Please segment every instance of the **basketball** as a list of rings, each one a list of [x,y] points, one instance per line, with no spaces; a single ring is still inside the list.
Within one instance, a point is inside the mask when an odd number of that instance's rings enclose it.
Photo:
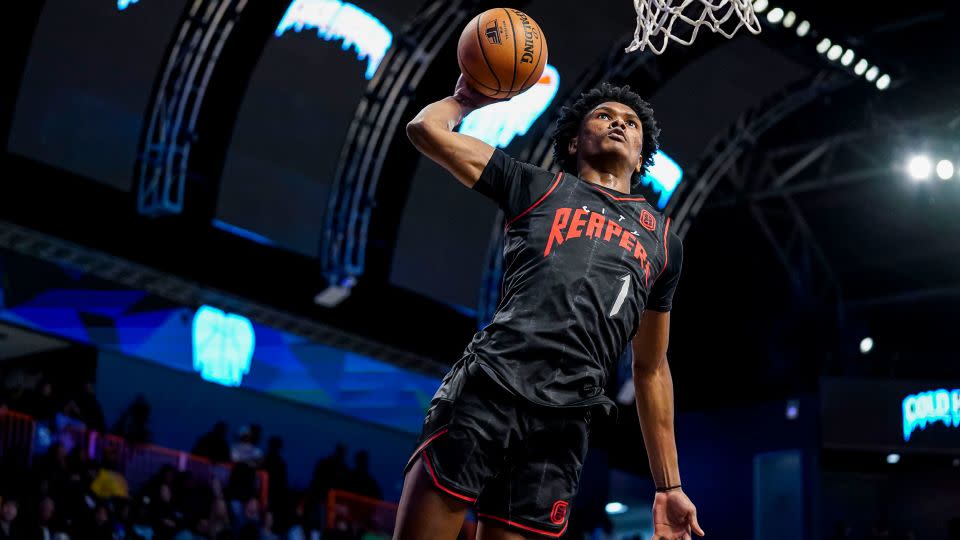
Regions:
[[[457,50],[459,67],[467,82],[477,91],[492,98],[509,98],[527,90],[539,80],[547,63],[548,55],[547,43],[539,26],[533,19],[520,10],[509,8],[494,8],[477,15],[466,25],[460,37]]]

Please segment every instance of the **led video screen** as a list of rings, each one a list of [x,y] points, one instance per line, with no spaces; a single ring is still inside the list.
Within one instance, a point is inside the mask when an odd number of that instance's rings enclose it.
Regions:
[[[226,159],[217,208],[218,226],[312,257],[318,254],[323,217],[341,149],[360,98],[406,19],[416,11],[420,1],[361,0],[351,3],[338,0],[293,0],[256,66],[242,103]]]
[[[11,152],[91,178],[122,190],[131,190],[137,150],[145,114],[153,89],[158,68],[186,4],[186,0],[83,0],[46,0],[30,50],[18,96],[8,147]]]

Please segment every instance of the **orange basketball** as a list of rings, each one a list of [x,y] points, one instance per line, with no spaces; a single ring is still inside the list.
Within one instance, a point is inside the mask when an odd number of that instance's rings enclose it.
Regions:
[[[511,8],[494,8],[481,13],[470,21],[463,30],[458,45],[458,63],[467,82],[480,93],[495,98],[510,98],[530,88],[539,80],[547,63],[548,51],[547,44],[539,25],[522,11]]]

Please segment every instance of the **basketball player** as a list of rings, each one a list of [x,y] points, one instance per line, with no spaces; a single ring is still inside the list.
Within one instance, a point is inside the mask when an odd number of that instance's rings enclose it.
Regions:
[[[421,438],[407,466],[394,539],[403,540],[452,540],[457,538],[467,507],[476,507],[479,539],[559,538],[568,526],[568,506],[576,491],[587,448],[591,414],[599,410],[609,414],[615,405],[602,393],[615,364],[632,339],[634,357],[633,376],[639,417],[656,490],[653,512],[656,539],[689,539],[692,531],[703,537],[694,506],[681,489],[673,424],[673,387],[666,356],[672,299],[680,274],[682,246],[667,220],[640,196],[630,194],[656,152],[658,130],[650,106],[628,88],[602,84],[562,111],[554,139],[555,158],[565,171],[556,174],[513,159],[477,139],[452,131],[468,113],[495,101],[476,92],[460,78],[453,95],[425,107],[407,126],[408,137],[422,153],[448,170],[460,183],[494,200],[506,215],[503,294],[492,322],[476,335],[443,381],[425,418]]]

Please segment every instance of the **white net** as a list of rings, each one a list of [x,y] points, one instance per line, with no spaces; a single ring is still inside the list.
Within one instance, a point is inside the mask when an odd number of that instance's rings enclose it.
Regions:
[[[755,14],[751,0],[634,0],[637,17],[637,26],[633,40],[626,50],[628,52],[649,48],[655,54],[662,54],[671,40],[688,46],[693,43],[701,25],[730,39],[742,27],[746,27],[752,34],[759,34],[761,30],[760,23]],[[674,26],[679,20],[680,24],[675,30]]]

